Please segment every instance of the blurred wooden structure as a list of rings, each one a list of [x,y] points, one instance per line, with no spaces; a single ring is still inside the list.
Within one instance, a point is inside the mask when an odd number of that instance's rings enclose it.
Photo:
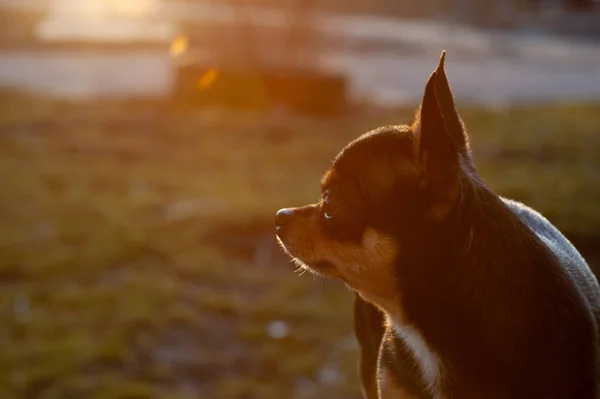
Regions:
[[[337,114],[343,111],[346,100],[346,79],[343,75],[327,73],[313,69],[267,66],[248,68],[232,66],[210,66],[198,64],[190,64],[177,66],[173,93],[175,101],[193,106],[203,106],[214,105],[238,108],[247,108],[264,110],[282,107],[300,113],[324,116]],[[216,75],[209,84],[201,84],[208,73]]]
[[[176,67],[173,95],[176,101],[200,105],[216,105],[246,108],[285,108],[296,112],[323,115],[337,114],[342,111],[347,100],[347,80],[342,74],[329,72],[320,67],[318,60],[320,35],[311,25],[314,2],[310,0],[289,0],[283,14],[284,20],[283,28],[271,29],[252,19],[253,14],[248,7],[252,5],[242,0],[236,0],[235,14],[227,27],[184,25],[181,34],[189,43],[187,51],[175,58]],[[209,85],[201,83],[206,74],[215,74]]]

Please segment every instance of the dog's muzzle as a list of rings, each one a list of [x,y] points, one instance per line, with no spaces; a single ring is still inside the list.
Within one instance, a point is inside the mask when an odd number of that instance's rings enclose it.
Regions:
[[[288,208],[284,208],[277,211],[275,218],[276,231],[278,235],[282,234],[286,225],[293,219],[294,213],[293,209]]]

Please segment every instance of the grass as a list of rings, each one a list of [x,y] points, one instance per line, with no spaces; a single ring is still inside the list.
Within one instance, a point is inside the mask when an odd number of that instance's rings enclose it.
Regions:
[[[374,126],[409,121],[413,110],[391,110],[326,120],[288,117],[284,126],[258,114],[212,110],[184,111],[156,103],[102,103],[72,104],[4,92],[0,112],[0,348],[0,391],[2,398],[266,398],[359,398],[355,368],[356,352],[351,326],[351,293],[337,283],[296,276],[291,266],[275,247],[270,224],[276,209],[317,199],[319,177],[337,151],[351,139]],[[596,154],[600,144],[600,104],[578,104],[499,110],[467,109],[462,113],[470,131],[478,168],[489,185],[500,193],[528,202],[569,233],[590,236],[600,227],[600,165]],[[290,332],[276,339],[269,332],[277,322],[283,322]]]

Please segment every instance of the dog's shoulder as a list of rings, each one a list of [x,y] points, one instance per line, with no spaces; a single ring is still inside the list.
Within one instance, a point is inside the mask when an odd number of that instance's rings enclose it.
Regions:
[[[590,304],[596,313],[600,312],[600,292],[597,280],[593,273],[582,256],[566,237],[548,220],[540,213],[522,203],[509,199],[501,197],[502,201],[508,206],[510,210],[518,216],[522,222],[526,224],[534,233],[557,257],[561,266],[575,282],[590,302]]]

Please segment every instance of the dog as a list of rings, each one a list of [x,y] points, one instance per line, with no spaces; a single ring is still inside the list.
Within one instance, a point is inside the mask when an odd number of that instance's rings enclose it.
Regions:
[[[457,111],[445,70],[445,51],[428,80],[416,116],[412,124],[377,128],[352,141],[337,155],[321,180],[322,198],[315,204],[278,210],[275,221],[277,240],[296,264],[320,275],[341,280],[356,293],[354,312],[356,337],[360,345],[359,371],[364,396],[369,399],[520,399],[594,399],[599,397],[599,368],[600,288],[594,275],[574,246],[543,216],[523,204],[498,196],[478,177],[464,124]]]

